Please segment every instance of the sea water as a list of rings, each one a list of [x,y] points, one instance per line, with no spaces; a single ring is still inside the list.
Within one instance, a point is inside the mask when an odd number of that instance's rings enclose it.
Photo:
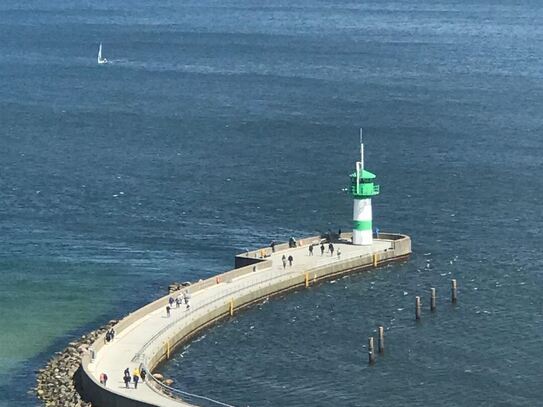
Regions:
[[[94,3],[71,0],[21,2],[5,0],[0,5],[0,390],[0,405],[35,405],[39,402],[27,392],[34,383],[36,370],[72,339],[165,293],[169,282],[200,279],[232,268],[234,253],[280,240],[350,227],[352,203],[344,191],[358,155],[358,128],[365,127],[366,166],[377,174],[382,193],[374,200],[374,224],[382,230],[410,234],[414,252],[409,262],[342,279],[267,302],[213,328],[187,349],[180,349],[162,370],[182,389],[244,406],[415,405],[538,405],[542,396],[542,265],[541,261],[543,121],[542,7],[537,1],[316,1],[166,1],[154,2],[118,0]],[[365,345],[380,323],[386,327],[387,354],[369,369]],[[453,308],[447,300],[451,277],[459,281],[459,304]],[[430,286],[438,289],[438,311],[431,316],[427,310]],[[413,322],[414,295],[423,297],[422,323]],[[109,64],[98,66],[96,57],[100,41]]]

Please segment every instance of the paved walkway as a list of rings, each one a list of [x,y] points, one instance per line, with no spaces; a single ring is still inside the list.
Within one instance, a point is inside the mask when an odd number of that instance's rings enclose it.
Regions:
[[[355,246],[345,243],[334,243],[335,250],[333,257],[327,251],[321,256],[319,247],[315,245],[313,257],[309,255],[307,246],[279,251],[271,255],[272,267],[239,277],[227,283],[223,282],[193,293],[191,291],[191,310],[187,311],[184,305],[177,309],[173,307],[170,318],[166,316],[165,308],[148,314],[134,323],[122,332],[118,333],[113,341],[97,352],[95,360],[89,365],[89,371],[98,379],[100,373],[105,372],[109,378],[107,386],[112,390],[125,396],[159,406],[170,407],[190,406],[160,395],[147,384],[140,382],[136,390],[131,382],[128,390],[122,379],[124,369],[128,367],[131,373],[138,367],[140,362],[131,362],[135,355],[152,339],[145,352],[149,357],[157,348],[162,347],[167,334],[171,335],[172,330],[176,331],[198,317],[206,315],[211,309],[224,304],[225,298],[236,297],[255,290],[259,285],[274,283],[291,278],[293,273],[302,274],[318,267],[338,261],[337,249],[341,249],[341,260],[362,256],[390,248],[390,241],[375,240],[372,246]],[[281,257],[292,255],[294,259],[292,267],[287,266],[284,270]],[[157,333],[165,329],[169,331],[154,339],[153,338]],[[191,389],[181,389],[187,392]]]

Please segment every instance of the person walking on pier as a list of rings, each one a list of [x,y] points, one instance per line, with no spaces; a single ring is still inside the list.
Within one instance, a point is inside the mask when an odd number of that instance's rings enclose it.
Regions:
[[[292,265],[293,260],[293,256],[291,255],[289,255],[288,260],[290,268]]]
[[[190,294],[188,290],[189,289],[186,289],[183,294],[183,297],[185,304],[189,304],[188,303],[190,299]]]
[[[285,255],[282,256],[283,269],[285,269],[286,268],[287,260]]]
[[[337,253],[338,259],[340,259],[341,253],[341,251],[339,247],[338,246]]]
[[[329,247],[330,255],[333,256],[334,248],[333,244],[331,243],[330,242]]]
[[[177,308],[179,308],[181,303],[182,303],[182,301],[180,297],[177,297],[175,301],[176,307]]]
[[[106,373],[101,373],[100,376],[100,382],[105,388],[107,385],[107,383],[108,377]]]
[[[309,255],[312,256],[313,254],[313,246],[314,245],[310,244],[308,250],[309,248]]]
[[[129,384],[131,380],[131,378],[129,368],[126,368],[124,372],[123,380],[126,388],[129,388]]]
[[[145,382],[146,374],[145,368],[142,367],[140,370],[140,375],[142,382]]]
[[[132,379],[134,383],[134,388],[137,389],[137,385],[139,381],[139,369],[135,369],[133,373],[133,375]]]
[[[275,240],[272,240],[270,244],[271,250],[272,248],[272,253],[275,253],[275,246],[276,244]]]
[[[166,306],[166,311],[167,317],[170,317],[170,311],[171,309],[169,305]]]
[[[321,252],[321,256],[324,254],[325,248],[323,243],[321,243],[320,248]]]

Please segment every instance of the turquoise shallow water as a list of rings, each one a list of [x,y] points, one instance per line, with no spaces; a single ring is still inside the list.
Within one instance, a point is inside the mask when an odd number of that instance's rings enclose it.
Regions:
[[[374,202],[375,224],[382,229],[411,234],[415,253],[408,264],[327,284],[264,304],[212,330],[164,367],[179,387],[241,405],[367,405],[377,401],[390,405],[537,405],[541,395],[541,258],[542,76],[542,9],[538,2],[450,1],[328,2],[309,0],[293,5],[283,2],[266,5],[251,1],[162,3],[117,0],[93,5],[80,1],[6,1],[0,3],[0,122],[0,324],[0,405],[36,405],[36,399],[25,393],[35,380],[34,371],[71,339],[162,294],[170,281],[196,279],[231,268],[235,252],[290,237],[350,226],[351,202],[342,191],[356,156],[358,126],[366,127],[367,165],[378,175],[383,192]],[[444,294],[452,275],[460,280],[462,302],[453,310],[441,299],[439,313],[414,326],[409,311],[413,296],[435,286]],[[377,323],[385,323],[390,352],[375,368],[367,369],[363,346]],[[111,65],[97,66],[95,57],[100,40]]]

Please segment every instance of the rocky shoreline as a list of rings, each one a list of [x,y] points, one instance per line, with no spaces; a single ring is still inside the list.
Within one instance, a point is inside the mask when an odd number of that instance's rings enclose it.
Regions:
[[[33,389],[39,399],[41,399],[47,407],[51,406],[68,407],[92,407],[92,404],[83,400],[78,390],[78,371],[80,367],[82,356],[89,351],[89,347],[98,337],[117,324],[117,320],[112,320],[100,328],[80,337],[78,340],[71,342],[63,351],[57,352],[48,362],[45,367],[37,370],[37,386]]]
[[[36,379],[37,383],[36,387],[32,389],[39,399],[43,401],[46,407],[93,407],[92,403],[85,401],[78,390],[79,386],[79,379],[78,374],[83,355],[89,352],[89,347],[93,343],[102,335],[117,324],[118,320],[111,320],[105,325],[85,335],[83,335],[77,340],[70,342],[65,349],[56,353],[47,363],[45,367],[38,370]],[[191,284],[189,283],[173,283],[168,286],[168,292],[173,293]],[[166,385],[172,385],[173,379],[164,379],[161,374],[155,373],[153,376]]]

